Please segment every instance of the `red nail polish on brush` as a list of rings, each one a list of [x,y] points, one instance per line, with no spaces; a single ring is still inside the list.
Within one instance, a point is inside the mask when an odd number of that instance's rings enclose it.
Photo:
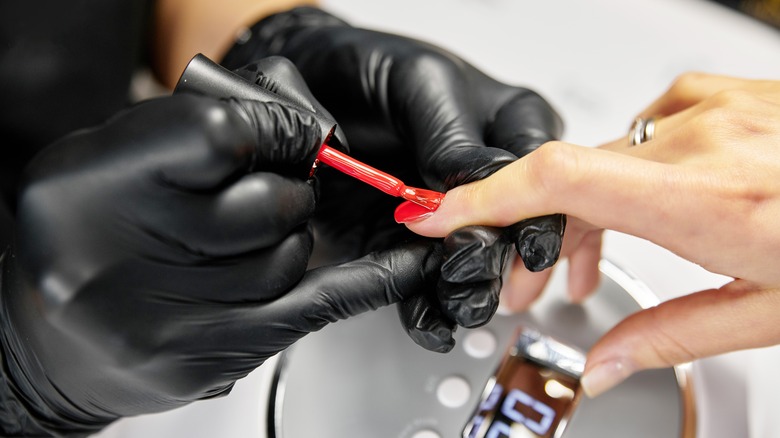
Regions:
[[[312,168],[311,175],[316,170],[317,164],[321,162],[362,181],[392,196],[401,197],[411,202],[403,202],[396,210],[395,217],[398,222],[408,222],[414,220],[421,220],[426,211],[430,216],[440,204],[444,194],[439,192],[407,186],[400,180],[384,172],[378,170],[361,162],[324,144],[319,152]],[[409,220],[403,221],[399,220],[399,209],[402,217]]]

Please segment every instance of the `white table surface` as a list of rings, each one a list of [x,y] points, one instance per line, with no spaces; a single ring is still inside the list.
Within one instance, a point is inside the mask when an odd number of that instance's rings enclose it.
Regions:
[[[634,116],[667,88],[676,76],[689,70],[756,78],[780,79],[780,31],[705,0],[553,0],[535,1],[507,0],[325,0],[324,7],[357,25],[420,38],[447,48],[498,79],[537,90],[555,106],[566,122],[565,141],[592,146],[624,135]],[[779,388],[780,347],[733,353],[696,362],[694,367],[698,412],[698,436],[710,438],[780,437],[780,420],[774,395]],[[196,403],[171,412],[121,420],[97,436],[104,438],[146,437],[199,437],[265,438],[263,415],[272,360],[238,383],[229,397]],[[603,252],[639,277],[663,299],[723,284],[727,279],[709,273],[646,241],[615,233],[607,233]]]

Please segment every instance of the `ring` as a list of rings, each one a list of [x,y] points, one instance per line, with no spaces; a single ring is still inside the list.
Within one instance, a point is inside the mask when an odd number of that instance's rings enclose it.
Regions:
[[[644,131],[644,141],[649,141],[654,139],[655,135],[655,129],[656,125],[657,117],[651,117],[646,120]]]
[[[657,117],[653,117],[647,118],[637,117],[631,125],[628,136],[629,146],[634,146],[652,140],[655,136],[655,132]]]

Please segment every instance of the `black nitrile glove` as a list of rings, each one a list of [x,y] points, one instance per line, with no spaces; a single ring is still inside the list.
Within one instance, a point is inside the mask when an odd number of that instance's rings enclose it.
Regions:
[[[267,172],[278,164],[311,161],[320,146],[320,129],[309,115],[280,105],[183,95],[149,101],[128,109],[102,126],[70,135],[44,150],[28,167],[17,210],[15,242],[1,257],[0,331],[2,368],[0,380],[0,436],[85,436],[119,417],[168,410],[196,400],[227,394],[234,382],[306,334],[337,320],[399,301],[437,280],[441,254],[436,245],[411,245],[334,267],[305,272],[313,240],[307,221],[315,209],[315,190],[306,178]]]
[[[485,177],[550,140],[560,137],[562,122],[547,102],[533,91],[497,82],[455,55],[430,44],[395,35],[356,28],[317,8],[298,8],[263,19],[250,29],[251,35],[232,48],[222,63],[233,68],[264,56],[279,55],[289,58],[300,70],[317,99],[336,117],[349,140],[351,155],[399,177],[409,185],[421,185],[441,191]],[[502,229],[474,227],[459,230],[446,239],[445,261],[437,297],[415,297],[400,307],[402,321],[413,338],[426,348],[444,352],[453,347],[451,321],[470,328],[486,323],[495,312],[508,248],[515,244],[526,267],[534,272],[551,266],[558,259],[566,218],[555,214]],[[337,175],[322,174],[322,211],[332,227],[367,246],[366,251],[377,246],[377,235],[386,247],[398,241],[398,231],[385,222],[397,201],[373,196],[374,190]],[[345,205],[345,199],[356,199],[352,207]],[[330,196],[336,198],[328,210]],[[377,216],[379,221],[366,221]]]

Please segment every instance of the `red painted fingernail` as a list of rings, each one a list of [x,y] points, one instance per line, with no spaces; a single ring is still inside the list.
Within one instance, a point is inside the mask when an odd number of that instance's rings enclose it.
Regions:
[[[395,210],[394,217],[397,223],[409,223],[422,220],[431,216],[434,212],[413,202],[407,201],[400,204]]]

